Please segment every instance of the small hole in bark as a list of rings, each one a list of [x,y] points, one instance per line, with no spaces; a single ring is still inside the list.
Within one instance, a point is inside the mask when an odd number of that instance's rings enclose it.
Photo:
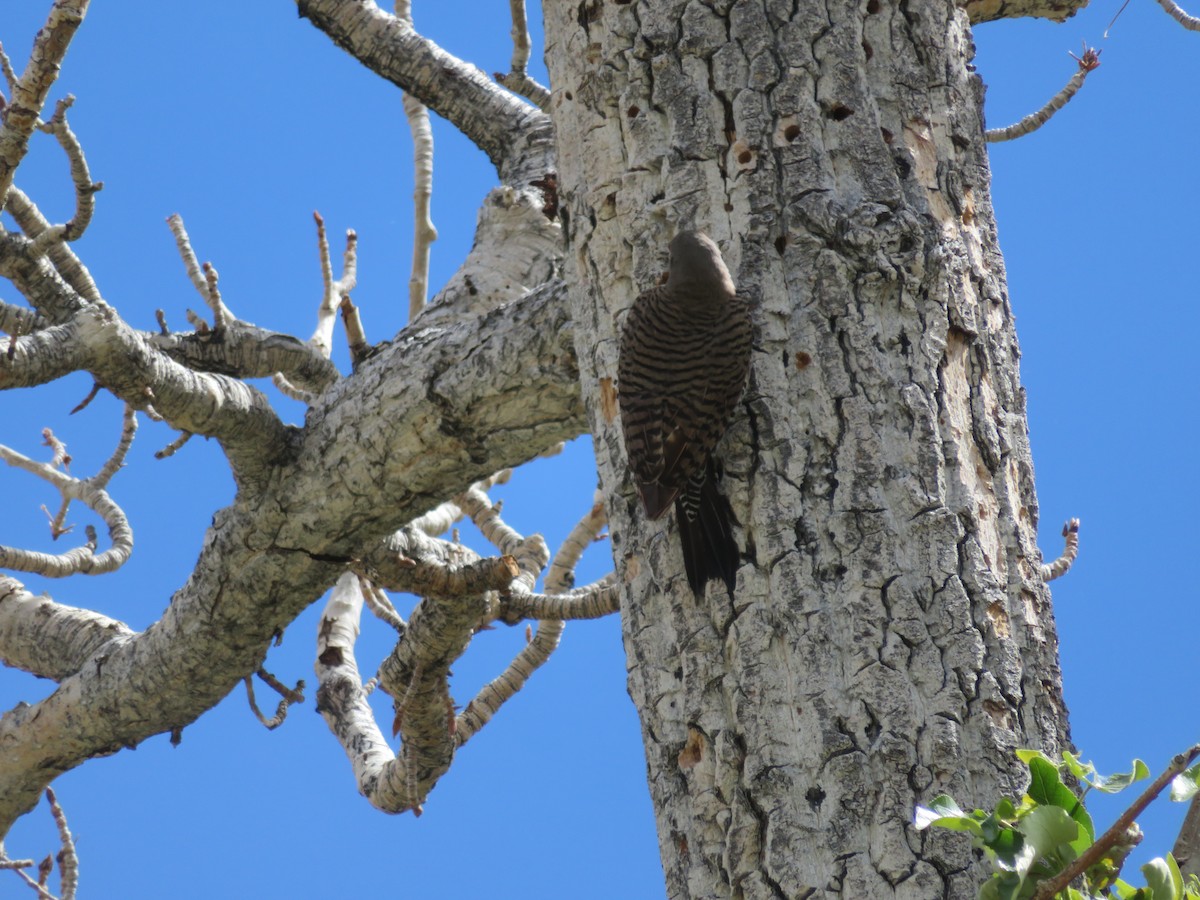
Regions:
[[[748,164],[753,158],[753,154],[748,150],[744,150],[738,154],[737,159],[738,162],[743,165]]]
[[[811,807],[815,810],[819,808],[826,797],[825,791],[818,787],[810,787],[806,793],[805,797]]]
[[[792,142],[799,136],[801,130],[799,126],[795,124],[789,124],[784,130],[783,135],[787,141]]]
[[[775,248],[780,255],[782,255],[789,241],[787,235],[781,235],[775,239],[774,244]]]
[[[872,15],[877,14],[880,10],[880,5],[879,0],[868,0],[866,8],[867,13]]]
[[[802,370],[811,364],[812,359],[811,355],[803,351],[798,351],[795,355],[795,362],[797,370]]]
[[[873,49],[870,44],[865,39],[862,44],[866,60],[870,61],[873,56]]]
[[[640,111],[640,109],[637,105],[633,105],[628,108],[627,113],[627,117],[632,118],[637,116]]]
[[[886,144],[891,144],[893,140],[893,133],[885,128],[881,128],[881,134]]]
[[[565,99],[569,101],[573,100],[573,96],[572,92],[568,90],[564,92]]]
[[[835,121],[841,121],[853,115],[854,110],[842,104],[837,104],[826,113],[827,117]]]

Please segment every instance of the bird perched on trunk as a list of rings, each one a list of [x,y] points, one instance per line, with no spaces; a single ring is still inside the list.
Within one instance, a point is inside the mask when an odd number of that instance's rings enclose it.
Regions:
[[[707,581],[720,577],[732,598],[740,553],[731,533],[732,510],[719,489],[712,452],[724,433],[749,375],[752,328],[747,301],[737,296],[734,285],[716,244],[704,233],[684,231],[671,241],[669,276],[665,284],[642,293],[634,303],[624,323],[618,364],[619,400],[627,456],[648,518],[659,519],[674,501],[679,526],[686,574],[694,594],[702,597]]]

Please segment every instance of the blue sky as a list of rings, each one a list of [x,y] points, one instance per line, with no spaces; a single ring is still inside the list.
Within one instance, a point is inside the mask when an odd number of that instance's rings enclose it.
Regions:
[[[1103,48],[1102,65],[1075,100],[1038,134],[993,149],[994,197],[1022,350],[1046,556],[1057,555],[1063,519],[1082,517],[1082,559],[1053,590],[1074,741],[1103,770],[1123,769],[1137,755],[1157,769],[1198,737],[1185,680],[1194,642],[1193,517],[1200,491],[1194,464],[1197,307],[1192,275],[1200,190],[1190,172],[1199,119],[1200,35],[1185,33],[1149,0],[1134,0],[1105,41],[1100,38],[1118,3],[1097,4],[1067,23],[999,22],[977,28],[977,66],[988,86],[988,124],[1007,125],[1040,105],[1071,75],[1081,38]],[[383,889],[419,897],[657,897],[662,884],[636,715],[626,694],[618,621],[572,623],[551,663],[460,754],[419,818],[383,816],[358,796],[343,753],[312,709],[312,657],[319,603],[293,624],[267,664],[283,680],[307,679],[310,700],[270,734],[250,716],[240,689],[187,730],[178,749],[163,736],[65,775],[55,785],[80,845],[83,896],[348,896]],[[219,268],[225,300],[242,319],[308,337],[321,290],[311,212],[324,214],[337,253],[346,227],[360,234],[359,304],[370,340],[386,339],[404,324],[411,233],[411,151],[397,90],[368,73],[297,16],[291,3],[95,4],[76,38],[53,96],[78,95],[70,119],[104,188],[91,229],[77,247],[106,297],[133,325],[153,329],[156,307],[180,330],[200,301],[185,277],[164,218],[181,213],[199,255]],[[134,558],[114,576],[27,584],[67,603],[95,608],[140,628],[154,620],[193,564],[210,517],[233,493],[217,447],[196,438],[171,460],[152,460],[173,433],[144,419],[127,468],[110,486],[136,530]],[[119,409],[109,397],[68,419],[91,380],[77,375],[39,390],[4,394],[0,441],[40,459],[40,429],[48,425],[70,445],[76,474],[90,474],[109,456],[119,431]],[[478,203],[497,179],[483,155],[442,122],[436,122],[433,287],[444,283],[470,245]],[[509,523],[557,543],[590,502],[595,477],[586,438],[500,489]],[[488,72],[508,69],[508,9],[503,0],[415,3],[418,28]],[[6,504],[0,542],[51,550],[40,505],[56,506],[56,495],[24,474],[0,470]],[[63,157],[43,135],[16,180],[58,222],[70,216],[73,200]],[[455,668],[454,695],[463,704],[523,643],[523,628],[485,633]],[[6,3],[0,37],[20,68],[50,3]],[[19,822],[6,843],[11,855],[40,857],[56,848],[45,806]],[[1148,850],[1168,850],[1182,812],[1165,804],[1142,819]],[[0,669],[0,709],[46,695],[50,684]],[[388,630],[367,621],[358,660],[369,669],[388,648]],[[578,579],[591,580],[610,568],[605,544],[585,556]],[[281,399],[281,414],[299,422],[302,408]],[[1102,803],[1096,817],[1108,821],[1120,807]],[[21,895],[10,875],[0,896]],[[6,283],[0,299],[20,299]]]

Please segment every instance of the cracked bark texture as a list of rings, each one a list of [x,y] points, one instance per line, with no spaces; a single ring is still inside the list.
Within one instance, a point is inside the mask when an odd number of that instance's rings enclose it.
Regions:
[[[984,805],[1023,787],[1012,751],[1025,745],[1058,752],[1068,740],[1050,596],[1038,576],[1037,509],[1015,335],[991,206],[981,110],[983,88],[968,66],[973,52],[967,12],[945,0],[890,3],[697,0],[627,3],[546,3],[547,52],[567,230],[570,297],[581,374],[624,592],[622,606],[630,692],[640,714],[669,897],[973,897],[985,875],[964,842],[911,829],[913,805],[944,790]],[[720,451],[746,557],[733,601],[711,586],[703,603],[691,598],[672,537],[639,513],[612,401],[620,321],[635,297],[665,270],[667,242],[681,228],[702,228],[720,242],[739,290],[754,300],[757,334],[751,381]]]

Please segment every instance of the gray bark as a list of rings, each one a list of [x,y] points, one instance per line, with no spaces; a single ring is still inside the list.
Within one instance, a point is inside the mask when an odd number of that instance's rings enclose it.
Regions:
[[[983,805],[1022,787],[1012,749],[1026,745],[1056,752],[1068,741],[1050,598],[1038,575],[1037,510],[1014,331],[990,201],[979,82],[968,67],[971,43],[966,12],[949,2],[871,5],[664,1],[650,4],[546,4],[547,50],[569,245],[579,363],[624,591],[622,607],[631,696],[639,709],[669,897],[971,897],[985,875],[963,843],[911,830],[913,806],[945,790]],[[720,451],[746,557],[733,602],[715,585],[698,605],[684,583],[675,531],[640,516],[611,402],[619,321],[639,291],[655,283],[671,235],[681,228],[702,228],[721,242],[739,290],[755,299],[758,332],[751,383]]]
[[[279,335],[243,327],[218,339],[141,335],[85,290],[27,236],[0,234],[0,269],[37,312],[0,309],[4,321],[28,320],[0,367],[0,388],[34,384],[83,368],[133,406],[153,405],[176,427],[219,438],[239,481],[236,503],[216,515],[195,571],[146,633],[0,584],[0,657],[62,682],[49,699],[0,718],[0,834],[62,770],[195,720],[262,662],[268,642],[353,561],[365,558],[393,531],[490,472],[592,427],[618,569],[631,693],[640,715],[670,897],[970,897],[984,876],[963,841],[911,830],[913,806],[944,790],[982,805],[1021,788],[1013,748],[1062,749],[1067,739],[1054,624],[1036,545],[1037,512],[1015,338],[990,202],[979,83],[969,68],[971,19],[1008,15],[1015,7],[961,9],[950,2],[800,4],[783,0],[656,0],[546,4],[547,54],[554,85],[548,115],[502,92],[477,72],[362,0],[297,0],[298,8],[344,48],[451,120],[488,152],[506,184],[488,200],[476,248],[447,290],[408,329],[343,379]],[[613,397],[620,321],[636,295],[658,282],[671,235],[697,227],[717,238],[739,290],[752,299],[757,332],[749,387],[719,448],[744,557],[732,599],[718,583],[697,601],[685,582],[674,523],[644,521],[628,471]],[[287,429],[243,379],[280,366],[318,395],[303,429]],[[1026,14],[1062,15],[1067,6],[1028,7]],[[559,211],[569,251],[557,250]]]

